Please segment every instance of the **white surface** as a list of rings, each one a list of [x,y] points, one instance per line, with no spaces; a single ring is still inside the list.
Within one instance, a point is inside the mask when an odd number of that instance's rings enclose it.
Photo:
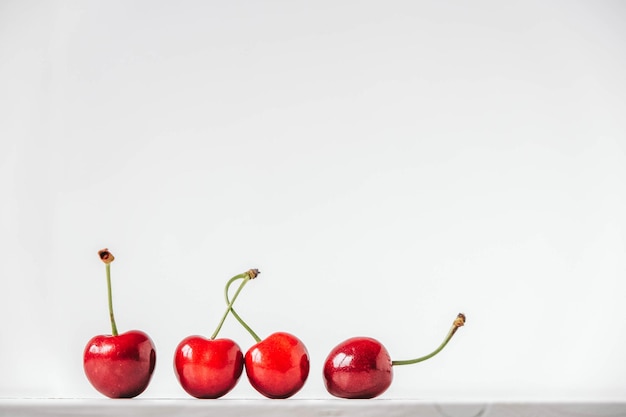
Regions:
[[[234,400],[114,400],[6,400],[0,400],[0,416],[23,417],[85,416],[94,417],[151,416],[171,417],[175,416],[196,417],[217,415],[221,416],[288,417],[296,415],[300,417],[330,416],[357,417],[488,417],[498,416],[527,417],[540,415],[546,417],[578,416],[583,417],[620,417],[626,415],[626,403],[580,402],[559,403],[469,402],[444,402],[440,403],[414,400]]]
[[[520,399],[525,400],[626,400],[626,329],[624,325],[626,246],[626,4],[620,1],[534,1],[518,2],[304,1],[212,2],[190,1],[1,1],[0,7],[0,316],[3,320],[0,344],[0,397],[99,397],[82,374],[82,348],[93,335],[109,332],[103,267],[95,252],[108,246],[117,258],[112,268],[118,328],[145,330],[155,341],[158,359],[154,379],[142,398],[188,398],[175,379],[171,365],[174,346],[188,334],[211,334],[223,309],[222,286],[229,277],[253,267],[263,273],[238,299],[238,310],[261,336],[280,330],[293,332],[306,343],[311,355],[311,377],[297,399],[328,398],[320,376],[324,358],[333,346],[352,335],[372,336],[384,342],[395,360],[416,357],[436,347],[459,310],[467,314],[468,322],[442,354],[429,362],[396,370],[394,383],[384,398]],[[253,340],[229,319],[221,333],[247,349]],[[261,398],[244,379],[227,398]]]

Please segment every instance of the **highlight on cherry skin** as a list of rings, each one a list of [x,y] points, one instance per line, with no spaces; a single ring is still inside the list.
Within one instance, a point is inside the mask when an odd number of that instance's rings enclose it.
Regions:
[[[88,342],[83,352],[83,366],[86,377],[95,389],[102,394],[111,398],[131,398],[139,395],[148,387],[156,364],[156,349],[150,337],[145,333],[139,330],[133,330],[122,333],[118,333],[113,311],[110,270],[110,265],[114,258],[107,248],[97,252],[101,260],[105,263],[107,283],[109,312],[112,331],[111,335],[97,335]]]
[[[340,398],[353,399],[367,399],[377,397],[386,391],[392,383],[394,366],[415,364],[431,358],[440,352],[445,347],[457,330],[465,324],[466,316],[460,312],[455,319],[447,335],[439,347],[427,355],[415,359],[392,361],[386,348],[377,340],[367,337],[356,337],[348,339],[336,346],[329,354],[326,359],[323,370],[325,386],[328,392],[332,395]]]
[[[245,366],[246,374],[251,385],[261,394],[268,398],[275,399],[286,399],[296,394],[304,385],[309,375],[310,365],[308,350],[301,340],[292,334],[284,332],[276,332],[262,339],[254,332],[232,307],[232,303],[229,298],[229,285],[227,285],[225,293],[226,302],[230,306],[230,312],[250,334],[256,342],[245,354]]]
[[[227,286],[238,280],[242,281],[234,297],[227,307],[213,334],[208,338],[198,335],[188,336],[179,343],[174,354],[174,371],[180,385],[191,396],[202,399],[215,399],[221,397],[229,392],[236,386],[243,371],[244,361],[242,352],[238,344],[230,339],[217,337],[232,306],[240,292],[248,281],[255,278],[260,272],[256,269],[252,269],[241,274],[235,276],[228,281]]]

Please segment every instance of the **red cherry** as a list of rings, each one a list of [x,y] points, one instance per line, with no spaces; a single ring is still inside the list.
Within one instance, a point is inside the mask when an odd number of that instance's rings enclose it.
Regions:
[[[106,273],[108,296],[109,315],[113,334],[95,336],[88,342],[83,354],[83,366],[87,378],[97,391],[111,398],[131,398],[140,394],[147,388],[156,364],[156,352],[154,344],[147,334],[141,331],[135,330],[120,334],[118,332],[114,317],[111,286],[110,265],[115,258],[107,249],[102,249],[97,253],[106,266]]]
[[[243,372],[244,360],[240,347],[233,341],[229,339],[216,339],[227,316],[236,298],[248,281],[255,278],[260,272],[254,268],[244,273],[235,276],[227,282],[226,288],[236,281],[242,281],[232,301],[230,301],[215,331],[209,339],[199,336],[190,336],[182,340],[176,348],[174,356],[174,371],[181,386],[189,394],[197,398],[210,399],[218,398],[226,394],[234,388]]]
[[[111,398],[132,398],[142,393],[147,387],[151,379],[156,363],[156,352],[153,342],[144,332],[133,330],[115,336],[109,335],[99,335],[92,338],[88,343],[84,351],[84,358],[83,363],[86,376],[95,389],[104,395]]]
[[[441,351],[447,344],[459,328],[465,324],[465,315],[459,313],[446,337],[439,347],[429,354],[415,359],[396,361],[392,361],[388,352],[384,346],[375,339],[364,337],[357,337],[346,340],[335,347],[326,358],[323,371],[325,385],[328,392],[337,397],[351,399],[364,399],[373,398],[380,395],[388,389],[391,384],[393,376],[393,366],[414,364],[431,358]]]
[[[366,337],[355,337],[347,340],[335,347],[327,357],[324,368],[324,376],[326,388],[330,394],[343,398],[365,399],[378,396],[388,389],[391,384],[393,376],[392,363],[387,349],[375,339]]]
[[[257,391],[268,398],[281,399],[291,397],[303,387],[308,377],[310,365],[308,352],[303,342],[289,333],[277,332],[267,337],[250,348],[245,355],[245,365],[246,373],[251,384]]]
[[[244,360],[241,350],[235,342],[229,339],[209,339],[199,336],[189,336],[179,343],[175,351],[174,364],[175,373],[183,389],[189,394],[197,398],[212,399],[221,397],[233,389],[237,383],[243,371]]]
[[[245,367],[247,376],[252,386],[260,393],[268,398],[281,399],[291,397],[302,388],[308,377],[310,366],[308,352],[303,342],[293,335],[283,332],[279,332],[272,334],[263,340],[253,331],[237,313],[232,306],[234,300],[237,296],[241,288],[235,293],[232,302],[229,297],[229,289],[232,282],[228,282],[225,289],[225,298],[230,312],[250,334],[256,342],[245,354]]]

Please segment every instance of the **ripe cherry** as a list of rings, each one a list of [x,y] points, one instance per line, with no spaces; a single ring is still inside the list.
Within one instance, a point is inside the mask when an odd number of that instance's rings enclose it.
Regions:
[[[256,390],[268,398],[281,399],[291,397],[301,389],[307,380],[310,366],[308,352],[303,342],[293,335],[283,332],[278,332],[272,334],[263,340],[260,340],[245,353],[245,365],[246,373],[251,384]]]
[[[276,332],[262,340],[241,318],[231,306],[230,310],[233,315],[251,335],[257,343],[249,348],[245,355],[245,368],[248,379],[252,386],[261,394],[271,399],[284,399],[293,396],[304,386],[309,374],[310,364],[308,352],[303,342],[294,335],[283,332]],[[229,299],[228,287],[225,293],[227,304],[232,305]]]
[[[114,258],[108,249],[102,249],[98,254],[106,266],[109,312],[112,330],[112,335],[99,335],[92,338],[87,344],[84,350],[83,359],[84,371],[88,380],[97,391],[110,398],[132,398],[142,393],[147,387],[151,379],[156,363],[156,351],[153,343],[147,334],[141,331],[135,330],[119,334],[115,322],[113,310],[110,271],[110,265]]]
[[[441,351],[447,344],[459,327],[463,326],[465,322],[465,315],[459,314],[441,345],[435,350],[429,354],[416,359],[397,361],[392,361],[386,348],[378,341],[372,338],[364,337],[357,337],[351,338],[337,345],[330,353],[325,362],[323,372],[326,389],[333,396],[350,399],[365,399],[377,397],[387,390],[391,384],[393,376],[393,366],[414,364],[429,359]]]
[[[216,329],[209,339],[196,335],[187,337],[180,342],[175,351],[174,358],[174,368],[175,374],[182,388],[189,394],[197,398],[208,399],[218,398],[226,394],[235,387],[243,371],[244,361],[241,349],[233,340],[224,338],[217,339],[218,334],[231,308],[239,293],[250,279],[254,279],[259,273],[255,268],[232,278],[228,281],[227,287],[233,282],[243,278],[243,280],[233,299],[229,304]]]

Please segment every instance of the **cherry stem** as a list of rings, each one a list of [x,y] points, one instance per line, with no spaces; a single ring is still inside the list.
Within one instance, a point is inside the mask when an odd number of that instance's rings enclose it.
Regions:
[[[110,263],[105,263],[106,271],[107,284],[108,296],[108,302],[109,312],[112,330],[112,336],[118,336],[118,332],[114,316],[112,298],[111,280],[110,267]]]
[[[241,279],[243,280],[233,297],[232,301],[229,301],[227,308],[220,321],[216,329],[210,338],[212,341],[216,338],[220,331],[223,325],[228,314],[231,310],[234,303],[240,292],[250,279],[252,279],[258,275],[258,270],[250,270],[243,273],[235,276],[231,278],[228,282],[226,287],[228,288],[236,281]]]
[[[432,352],[427,355],[415,359],[407,360],[397,360],[392,361],[392,365],[408,365],[413,364],[424,361],[431,358],[440,352],[446,346],[458,329],[458,328],[463,326],[465,323],[465,316],[463,313],[459,313],[454,321],[452,326],[450,330],[444,340],[439,347]]]
[[[230,287],[234,281],[232,280],[228,282],[225,288],[225,296],[226,302],[229,306],[228,310],[236,319],[249,333],[257,343],[261,341],[261,339],[247,324],[238,314],[232,307],[233,302],[229,298],[229,291]],[[238,293],[233,296],[236,297]],[[234,302],[234,297],[233,299]],[[257,272],[258,275],[258,271]]]

